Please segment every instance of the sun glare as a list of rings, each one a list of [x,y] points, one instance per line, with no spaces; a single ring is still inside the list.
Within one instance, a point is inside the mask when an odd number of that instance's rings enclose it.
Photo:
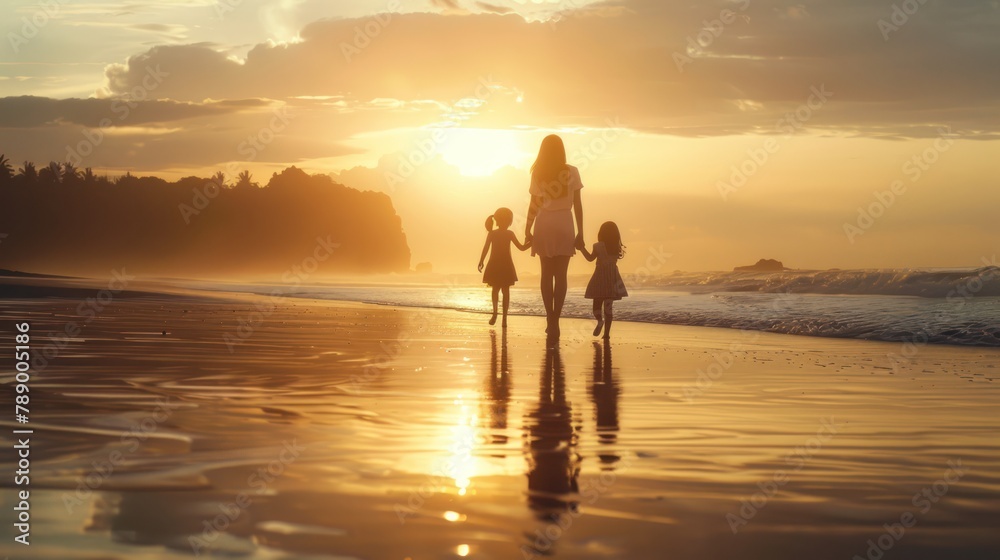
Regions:
[[[524,150],[518,140],[519,131],[490,129],[466,129],[456,128],[448,131],[447,139],[439,148],[444,161],[458,168],[461,174],[467,176],[488,176],[505,166],[521,168],[526,167],[531,154]]]

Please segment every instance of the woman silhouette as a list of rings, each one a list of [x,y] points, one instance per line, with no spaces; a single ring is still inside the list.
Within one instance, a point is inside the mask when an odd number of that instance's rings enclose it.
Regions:
[[[559,320],[567,292],[567,271],[570,258],[575,254],[575,247],[585,245],[582,232],[583,212],[580,190],[583,186],[579,171],[576,167],[567,164],[564,143],[558,135],[550,135],[543,140],[537,157],[531,169],[531,181],[529,191],[531,195],[525,231],[526,243],[531,242],[532,254],[540,256],[541,272],[541,292],[546,312],[547,322],[546,332],[551,336],[559,336]],[[576,228],[574,235],[574,217]]]

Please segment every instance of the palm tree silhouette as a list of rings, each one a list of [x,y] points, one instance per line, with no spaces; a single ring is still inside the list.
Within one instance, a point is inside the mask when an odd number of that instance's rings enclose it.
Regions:
[[[218,171],[211,177],[211,181],[218,185],[219,187],[223,188],[226,186],[225,177],[225,173],[222,171]]]
[[[24,182],[31,184],[36,182],[38,178],[37,170],[34,163],[27,161],[26,160],[19,171],[19,175]]]
[[[0,183],[9,183],[13,176],[13,169],[10,164],[9,160],[4,154],[0,154]]]
[[[82,175],[83,180],[86,185],[91,185],[95,183],[97,179],[92,170],[92,168],[86,167]]]
[[[116,185],[125,185],[123,186],[135,185],[136,177],[132,175],[130,171],[126,171],[126,174],[115,178],[114,183]]]
[[[60,180],[62,169],[60,164],[56,162],[51,162],[48,166],[39,170],[38,175],[38,180],[44,183],[57,184],[61,181]]]
[[[234,188],[257,188],[260,186],[252,181],[252,175],[248,170],[244,170],[238,175],[237,182]]]
[[[69,185],[77,183],[80,178],[80,172],[73,164],[66,162],[68,163],[63,164],[62,179],[62,183]]]

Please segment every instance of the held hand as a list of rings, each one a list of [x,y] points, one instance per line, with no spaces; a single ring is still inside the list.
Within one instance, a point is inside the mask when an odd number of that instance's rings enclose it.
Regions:
[[[478,270],[481,274],[483,272],[484,266],[483,262],[480,262],[478,266]]]
[[[583,250],[586,246],[582,233],[577,235],[575,242],[575,247],[579,250]]]

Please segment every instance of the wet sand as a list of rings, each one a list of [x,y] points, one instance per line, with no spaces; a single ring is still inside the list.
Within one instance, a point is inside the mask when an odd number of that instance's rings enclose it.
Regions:
[[[0,337],[9,345],[15,321],[30,320],[37,353],[55,336],[65,344],[32,379],[32,546],[12,545],[12,478],[5,475],[0,521],[8,528],[1,550],[14,558],[181,558],[212,553],[245,558],[632,558],[867,558],[872,546],[889,545],[884,558],[996,558],[1000,552],[1000,415],[1000,351],[924,346],[902,361],[903,345],[787,336],[728,330],[616,323],[609,345],[590,337],[591,321],[565,320],[559,345],[546,345],[541,318],[512,317],[506,333],[476,314],[301,300],[238,296],[210,299],[139,292],[113,301],[84,322],[76,293],[48,299],[10,298],[0,303]],[[12,361],[1,364],[5,386],[13,381]],[[83,326],[78,336],[64,336],[69,321]],[[11,452],[2,456],[4,473],[15,470]],[[0,416],[5,434],[18,425]]]

